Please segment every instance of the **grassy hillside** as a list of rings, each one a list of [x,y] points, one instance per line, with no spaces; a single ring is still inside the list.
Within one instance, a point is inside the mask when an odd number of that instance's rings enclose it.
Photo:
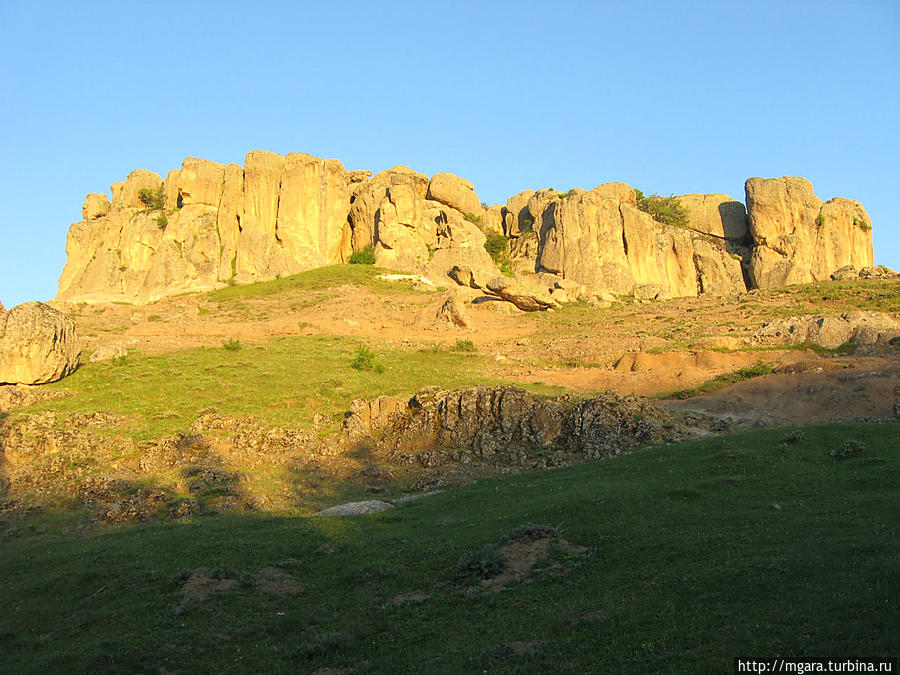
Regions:
[[[0,587],[6,610],[0,614],[0,671],[11,672],[308,672],[328,666],[373,673],[548,672],[730,672],[732,658],[739,655],[862,656],[897,655],[900,618],[900,461],[895,424],[809,428],[803,438],[784,444],[785,430],[771,430],[647,450],[594,464],[486,481],[373,515],[348,519],[234,516],[72,532],[48,516],[4,527],[0,560]],[[477,584],[477,563],[460,569],[460,559],[528,523],[554,525],[579,552],[555,545],[539,571],[495,594]],[[208,579],[205,596],[186,591],[200,577]],[[851,438],[865,446],[859,451],[843,446]],[[478,554],[486,569],[491,548]]]

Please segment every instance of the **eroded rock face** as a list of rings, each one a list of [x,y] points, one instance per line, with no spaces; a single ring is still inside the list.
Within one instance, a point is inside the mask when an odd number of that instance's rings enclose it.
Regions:
[[[559,465],[574,461],[607,457],[678,434],[678,426],[668,414],[645,399],[604,394],[580,402],[573,406],[568,399],[543,399],[516,387],[471,387],[450,392],[430,389],[419,392],[400,409],[395,404],[387,405],[379,399],[377,409],[386,411],[383,416],[372,414],[373,409],[359,402],[344,425],[360,435],[366,432],[379,434],[381,449],[401,463],[417,463],[426,467],[457,463],[487,463],[510,467]]]
[[[589,289],[607,291],[620,295],[647,295],[647,288],[657,289],[652,294],[653,298],[697,296],[700,292],[725,295],[745,291],[740,257],[728,251],[728,244],[724,237],[718,237],[684,228],[671,227],[658,222],[635,206],[635,193],[626,184],[610,182],[586,192],[580,191],[549,203],[543,211],[536,267],[539,272],[548,272],[575,281]]]
[[[0,383],[19,384],[43,384],[58,380],[73,372],[79,363],[80,352],[77,342],[73,320],[60,312],[41,302],[27,302],[0,313]]]
[[[244,167],[189,157],[163,180],[157,174],[139,169],[111,187],[113,200],[94,192],[83,202],[83,220],[70,228],[66,246],[68,258],[59,282],[58,300],[147,302],[180,292],[213,290],[226,284],[262,281],[348,260],[351,253],[372,246],[377,264],[404,273],[424,275],[440,286],[453,267],[468,267],[483,283],[496,277],[499,269],[484,250],[485,232],[503,232],[510,240],[510,267],[532,295],[550,292],[556,304],[575,296],[557,286],[560,279],[581,288],[577,296],[617,295],[649,299],[743,292],[748,286],[761,288],[827,279],[834,273],[846,279],[849,265],[866,277],[872,268],[871,224],[861,204],[840,197],[823,204],[805,178],[748,179],[746,188],[749,217],[742,204],[723,194],[688,194],[680,198],[690,217],[687,227],[666,226],[638,209],[635,191],[625,183],[606,183],[588,191],[527,190],[509,198],[504,206],[483,208],[470,182],[447,172],[429,177],[402,165],[377,173],[345,170],[339,161],[298,153],[248,152]],[[139,198],[145,188],[165,197],[165,204],[147,204]]]
[[[730,241],[741,242],[746,239],[748,232],[748,222],[744,204],[724,194],[698,194],[694,193],[677,197],[688,214],[689,220],[689,227],[695,231]]]
[[[749,178],[745,184],[750,230],[754,246],[748,267],[754,287],[767,288],[826,280],[837,270],[847,265],[859,268],[872,265],[873,256],[870,220],[862,205],[852,200],[836,198],[824,203],[814,194],[812,184],[806,179],[797,177],[770,178]]]
[[[103,195],[89,195],[82,210],[85,220],[70,227],[67,243],[67,263],[59,281],[59,301],[115,301],[146,302],[179,292],[211,290],[233,280],[242,283],[265,280],[344,261],[352,250],[348,217],[350,209],[350,184],[357,176],[344,170],[339,162],[296,153],[283,156],[263,151],[248,152],[243,168],[235,164],[223,165],[197,158],[186,158],[180,170],[169,172],[165,181],[149,171],[133,171],[125,182],[112,185],[113,201],[108,209]],[[167,198],[163,208],[151,210],[139,199],[140,189],[161,189]]]

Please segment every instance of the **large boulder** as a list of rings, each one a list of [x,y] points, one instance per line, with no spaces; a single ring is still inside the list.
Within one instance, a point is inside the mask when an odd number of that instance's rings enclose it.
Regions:
[[[482,210],[479,199],[475,192],[472,183],[451,173],[437,173],[432,177],[428,187],[427,198],[441,203],[455,209],[465,215],[478,215]]]
[[[105,194],[99,193],[91,193],[87,195],[82,208],[82,216],[84,220],[93,220],[101,217],[109,213],[111,206],[109,199]]]
[[[8,311],[0,312],[0,383],[21,384],[31,385],[49,383],[60,379],[73,372],[78,365],[80,353],[77,343],[74,322],[67,316],[45,304],[38,302],[29,302],[14,307]]]
[[[838,197],[824,204],[814,193],[812,184],[804,178],[790,177],[767,179],[754,177],[747,180],[745,186],[750,229],[754,246],[749,265],[751,284],[759,289],[826,280],[837,270],[847,265],[858,268],[873,265],[871,221],[860,203]]]

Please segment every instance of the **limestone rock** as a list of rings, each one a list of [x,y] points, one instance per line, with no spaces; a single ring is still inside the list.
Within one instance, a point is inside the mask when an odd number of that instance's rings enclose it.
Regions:
[[[482,210],[478,197],[474,191],[472,183],[450,173],[438,173],[433,175],[428,187],[427,198],[441,203],[455,209],[465,215],[479,215]]]
[[[278,241],[276,229],[281,178],[284,166],[284,157],[268,151],[251,151],[245,156],[243,201],[235,267],[235,279],[239,282],[273,279],[281,270],[284,262]]]
[[[313,515],[320,516],[335,516],[339,517],[348,516],[363,515],[377,513],[394,508],[393,504],[376,500],[366,500],[368,501],[355,502],[334,506],[316,513]]]
[[[203,204],[218,207],[220,202],[224,185],[224,177],[225,167],[221,164],[203,159],[189,157],[184,160],[181,169],[177,176],[177,204],[169,204],[170,207]]]
[[[82,218],[85,220],[93,220],[101,217],[109,213],[111,206],[109,199],[105,194],[99,193],[91,193],[86,196],[82,209]]]
[[[534,194],[534,190],[526,190],[511,197],[507,200],[504,212],[504,233],[509,237],[517,237],[525,233],[533,231],[534,218],[527,208],[529,200]]]
[[[785,177],[772,179],[750,178],[745,183],[750,230],[754,246],[749,265],[751,282],[757,288],[767,288],[829,279],[833,272],[847,264],[859,268],[872,264],[871,222],[861,205],[854,201],[836,197],[825,204],[815,196],[811,183],[803,178]]]
[[[896,278],[899,276],[897,272],[885,266],[877,265],[879,266],[867,266],[862,268],[859,272],[859,277],[863,279],[873,279]]]
[[[158,174],[145,170],[139,169],[131,172],[124,182],[115,183],[111,187],[113,197],[112,202],[112,209],[134,208],[139,209],[145,208],[139,197],[141,189],[147,189],[155,191],[162,185],[162,180]]]
[[[680,195],[678,198],[688,215],[690,228],[698,232],[724,239],[739,242],[744,240],[748,233],[748,225],[745,205],[724,194],[694,194]]]
[[[559,197],[555,190],[549,189],[542,189],[533,193],[529,199],[527,205],[528,212],[533,221],[532,229],[540,234],[545,222],[544,217],[549,207],[559,201]]]
[[[436,316],[437,320],[459,328],[470,328],[470,322],[463,304],[455,294],[450,294],[439,308]]]
[[[852,265],[845,265],[831,274],[831,279],[837,281],[846,281],[858,279],[860,275],[856,268]]]
[[[633,188],[626,183],[618,182],[609,182],[597,186],[590,192],[601,198],[610,199],[619,203],[627,203],[636,206],[636,195]]]
[[[486,284],[483,290],[511,303],[523,311],[541,311],[560,306],[559,302],[545,291],[527,287],[520,282],[501,276],[490,279]]]
[[[38,302],[28,302],[12,308],[6,312],[0,313],[0,383],[23,384],[43,384],[58,380],[73,372],[79,363],[80,351],[77,344],[74,321],[67,316],[45,304]]]
[[[849,342],[856,344],[873,344],[886,341],[900,334],[900,324],[888,314],[866,311],[855,311],[836,316],[807,316],[778,319],[763,325],[754,336],[754,341],[763,344],[783,344],[794,345],[809,342],[833,349]]]
[[[282,251],[283,261],[279,274],[288,275],[317,267],[343,262],[350,254],[350,227],[347,220],[350,208],[350,194],[343,166],[338,160],[322,159],[303,153],[289,153],[285,157],[281,180],[276,227],[276,237]]]

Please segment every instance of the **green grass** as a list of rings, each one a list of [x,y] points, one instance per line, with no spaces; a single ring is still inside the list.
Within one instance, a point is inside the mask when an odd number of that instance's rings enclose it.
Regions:
[[[359,349],[369,349],[357,339],[323,336],[276,338],[257,344],[238,343],[242,349],[198,348],[157,356],[134,354],[109,362],[85,364],[72,375],[45,388],[71,392],[71,396],[24,409],[14,414],[51,410],[64,414],[106,411],[127,417],[124,432],[138,440],[152,440],[163,434],[186,430],[201,411],[212,406],[221,414],[252,416],[271,424],[290,427],[307,427],[316,412],[331,418],[335,429],[353,397],[373,398],[380,395],[410,395],[427,386],[454,388],[476,384],[497,384],[501,381],[489,374],[490,364],[485,356],[452,350],[428,351],[377,347],[377,360],[384,372],[351,368]]]
[[[346,285],[352,285],[370,288],[379,292],[409,292],[413,289],[408,282],[389,281],[378,279],[378,275],[391,272],[368,264],[348,264],[323,267],[270,281],[226,287],[206,294],[209,300],[219,302],[265,297],[293,291],[316,293],[329,289]]]
[[[739,382],[770,374],[774,368],[771,364],[759,361],[755,365],[726,373],[723,373],[696,387],[681,390],[659,397],[666,398],[687,399],[713,392]]]
[[[737,655],[848,657],[896,656],[900,643],[900,457],[894,424],[815,427],[805,429],[806,440],[778,449],[786,431],[770,430],[647,450],[597,463],[485,481],[373,516],[349,519],[237,516],[69,532],[45,519],[4,525],[0,572],[4,610],[0,615],[0,669],[4,672],[312,672],[319,668],[359,668],[370,673],[729,672]],[[501,543],[506,535],[529,522],[560,526],[567,540],[590,550],[561,564],[497,594],[467,590],[453,581],[462,563],[487,560],[471,553]],[[202,566],[219,576],[240,580],[235,590],[191,604],[178,592],[187,572]],[[305,585],[297,596],[270,596],[251,582],[266,567],[281,569]],[[866,451],[839,461],[828,454],[850,439],[863,443]],[[390,599],[417,590],[432,594],[421,602],[396,606]],[[529,655],[516,656],[501,645],[533,641]]]

